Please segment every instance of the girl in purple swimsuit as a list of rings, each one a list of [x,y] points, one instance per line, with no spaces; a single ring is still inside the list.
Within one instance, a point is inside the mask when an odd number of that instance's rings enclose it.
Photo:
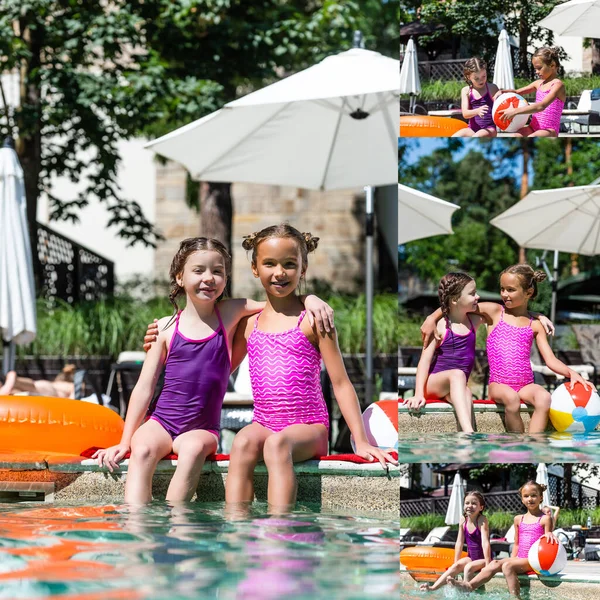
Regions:
[[[520,599],[520,587],[518,575],[532,571],[528,558],[529,550],[536,541],[543,537],[550,543],[558,543],[557,539],[552,532],[552,517],[544,514],[540,508],[543,498],[543,493],[546,487],[533,481],[529,481],[520,488],[521,500],[528,511],[523,515],[514,516],[515,540],[511,557],[490,562],[479,574],[470,581],[459,582],[451,577],[446,578],[449,584],[467,591],[474,591],[489,581],[493,576],[501,571],[506,579],[508,586],[509,593]]]
[[[559,60],[559,48],[542,47],[533,54],[532,62],[538,79],[530,84],[518,90],[501,90],[500,93],[512,91],[523,95],[536,92],[535,102],[522,107],[506,109],[500,119],[511,120],[518,114],[534,114],[528,125],[518,130],[514,135],[518,137],[557,137],[559,132],[561,116],[566,99],[566,93],[564,83],[558,78]]]
[[[337,341],[336,331],[323,335],[308,323],[296,291],[308,268],[308,254],[317,248],[318,239],[287,224],[268,227],[245,238],[243,248],[252,252],[251,264],[254,276],[259,279],[267,294],[267,304],[260,313],[243,320],[235,336],[234,356],[247,350],[254,403],[253,422],[236,434],[233,442],[226,485],[226,502],[231,505],[245,505],[254,499],[253,477],[258,461],[265,463],[269,475],[267,498],[270,506],[277,510],[287,510],[295,503],[296,483],[293,463],[327,454],[329,419],[320,382],[322,360],[331,380],[334,394],[355,441],[357,455],[372,461],[378,460],[384,468],[387,461],[398,464],[390,454],[370,444],[366,434],[356,393],[346,372]]]
[[[489,539],[489,525],[488,520],[483,514],[485,507],[485,499],[479,491],[471,491],[465,496],[463,516],[460,521],[458,535],[455,547],[455,562],[446,572],[442,574],[434,584],[430,585],[425,583],[420,586],[421,591],[434,591],[447,583],[448,578],[463,573],[465,581],[470,581],[476,572],[480,571],[491,562],[491,547]],[[466,543],[468,557],[461,558],[462,551]]]
[[[410,409],[419,410],[425,406],[427,398],[437,398],[446,400],[453,405],[460,429],[465,432],[474,432],[474,425],[472,419],[472,396],[467,384],[475,361],[476,330],[484,321],[484,317],[475,313],[479,298],[477,294],[475,281],[466,273],[449,273],[442,278],[438,287],[438,295],[443,318],[437,325],[437,333],[441,341],[433,338],[424,349],[418,364],[414,397],[408,399],[405,404]]]
[[[231,343],[240,318],[258,312],[265,304],[243,299],[221,300],[231,268],[231,257],[223,244],[217,240],[200,237],[183,240],[172,262],[170,272],[171,291],[169,298],[175,309],[175,315],[159,319],[157,343],[150,347],[139,378],[130,398],[123,434],[119,444],[95,453],[98,463],[113,471],[131,448],[131,453],[125,489],[125,501],[134,504],[149,502],[152,498],[152,478],[159,460],[172,451],[178,455],[177,467],[169,486],[166,499],[173,502],[190,500],[195,492],[206,457],[217,450],[222,405],[231,369]],[[156,383],[163,365],[165,369],[164,386],[149,419],[143,422],[152,398]],[[183,310],[178,309],[177,297],[185,294],[187,304]],[[312,309],[325,305],[319,299]]]
[[[497,133],[492,116],[492,109],[494,98],[498,91],[497,85],[487,82],[487,65],[482,59],[475,57],[466,61],[464,67],[464,77],[468,85],[461,89],[461,108],[463,117],[468,120],[468,127],[458,131],[452,137],[496,137]]]

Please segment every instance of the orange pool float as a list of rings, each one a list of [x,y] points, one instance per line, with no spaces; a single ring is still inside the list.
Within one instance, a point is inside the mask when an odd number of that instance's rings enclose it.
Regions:
[[[78,455],[91,446],[108,447],[119,443],[124,425],[123,418],[108,408],[86,402],[61,398],[30,396],[0,396],[0,451],[18,452],[23,451],[40,451],[64,453]]]
[[[400,137],[450,137],[458,131],[467,127],[467,123],[458,119],[446,117],[422,115],[404,115],[400,117],[400,126],[399,133]]]
[[[454,563],[455,549],[451,548],[424,546],[415,546],[402,549],[400,553],[400,562],[405,567],[412,578],[418,582],[434,582]],[[467,557],[467,552],[462,552],[460,558]]]

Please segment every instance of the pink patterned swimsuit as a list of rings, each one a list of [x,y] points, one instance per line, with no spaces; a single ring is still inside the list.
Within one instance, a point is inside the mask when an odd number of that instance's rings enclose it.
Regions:
[[[302,311],[295,327],[287,331],[276,333],[263,332],[257,327],[260,314],[256,319],[253,330],[248,339],[247,344],[249,367],[254,403],[254,412],[253,421],[275,432],[280,431],[293,424],[322,424],[329,429],[329,417],[320,382],[321,356],[299,327],[306,311]]]
[[[524,523],[523,519],[525,515],[522,515],[518,530],[519,534],[517,558],[528,558],[528,554],[530,549],[536,541],[540,539],[545,534],[545,529],[541,522],[543,515],[539,517],[537,522],[531,523]]]
[[[535,382],[531,366],[530,357],[534,334],[531,325],[533,318],[530,318],[529,327],[519,327],[508,324],[504,320],[504,307],[502,307],[501,320],[494,328],[487,338],[487,353],[490,372],[489,383],[498,383],[507,385],[517,392],[525,386]]]
[[[543,129],[552,129],[558,134],[560,127],[560,120],[564,106],[564,102],[557,97],[542,111],[533,115],[530,124],[530,126],[534,132]],[[541,91],[541,86],[536,91],[536,102],[541,102],[550,92],[553,86],[546,91]]]

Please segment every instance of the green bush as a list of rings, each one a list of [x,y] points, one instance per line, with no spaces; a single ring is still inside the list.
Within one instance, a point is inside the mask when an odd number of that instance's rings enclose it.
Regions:
[[[74,306],[61,302],[51,308],[43,299],[38,301],[37,309],[38,323],[36,340],[30,345],[18,348],[20,355],[54,356],[75,355],[83,356],[108,355],[115,357],[122,351],[140,349],[147,326],[153,319],[172,314],[172,308],[166,298],[156,298],[146,301],[136,300],[124,294],[108,300],[81,304]],[[345,353],[364,352],[366,332],[365,296],[351,297],[333,295],[325,298],[335,310],[335,318],[341,350]],[[395,353],[400,339],[400,327],[397,315],[397,302],[395,294],[375,296],[373,314],[375,351],[379,353]]]

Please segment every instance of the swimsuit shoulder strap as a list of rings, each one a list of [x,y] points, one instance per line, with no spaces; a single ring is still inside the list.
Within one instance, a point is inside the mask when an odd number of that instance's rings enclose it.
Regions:
[[[174,333],[177,333],[179,330],[179,326],[180,316],[182,312],[182,310],[179,310],[176,316],[175,324],[175,328]]]
[[[503,316],[504,318],[505,309],[503,305],[501,308],[501,319],[499,320],[503,321]]]
[[[260,315],[262,312],[262,310],[257,313],[257,315],[255,321],[254,320],[253,330],[257,330],[258,318],[259,320]]]
[[[300,314],[298,319],[297,326],[298,327],[300,327],[300,325],[306,313],[306,312],[305,308]]]
[[[221,316],[217,304],[215,304],[215,312],[218,318],[219,325],[220,329],[223,329],[224,331],[224,328]]]

